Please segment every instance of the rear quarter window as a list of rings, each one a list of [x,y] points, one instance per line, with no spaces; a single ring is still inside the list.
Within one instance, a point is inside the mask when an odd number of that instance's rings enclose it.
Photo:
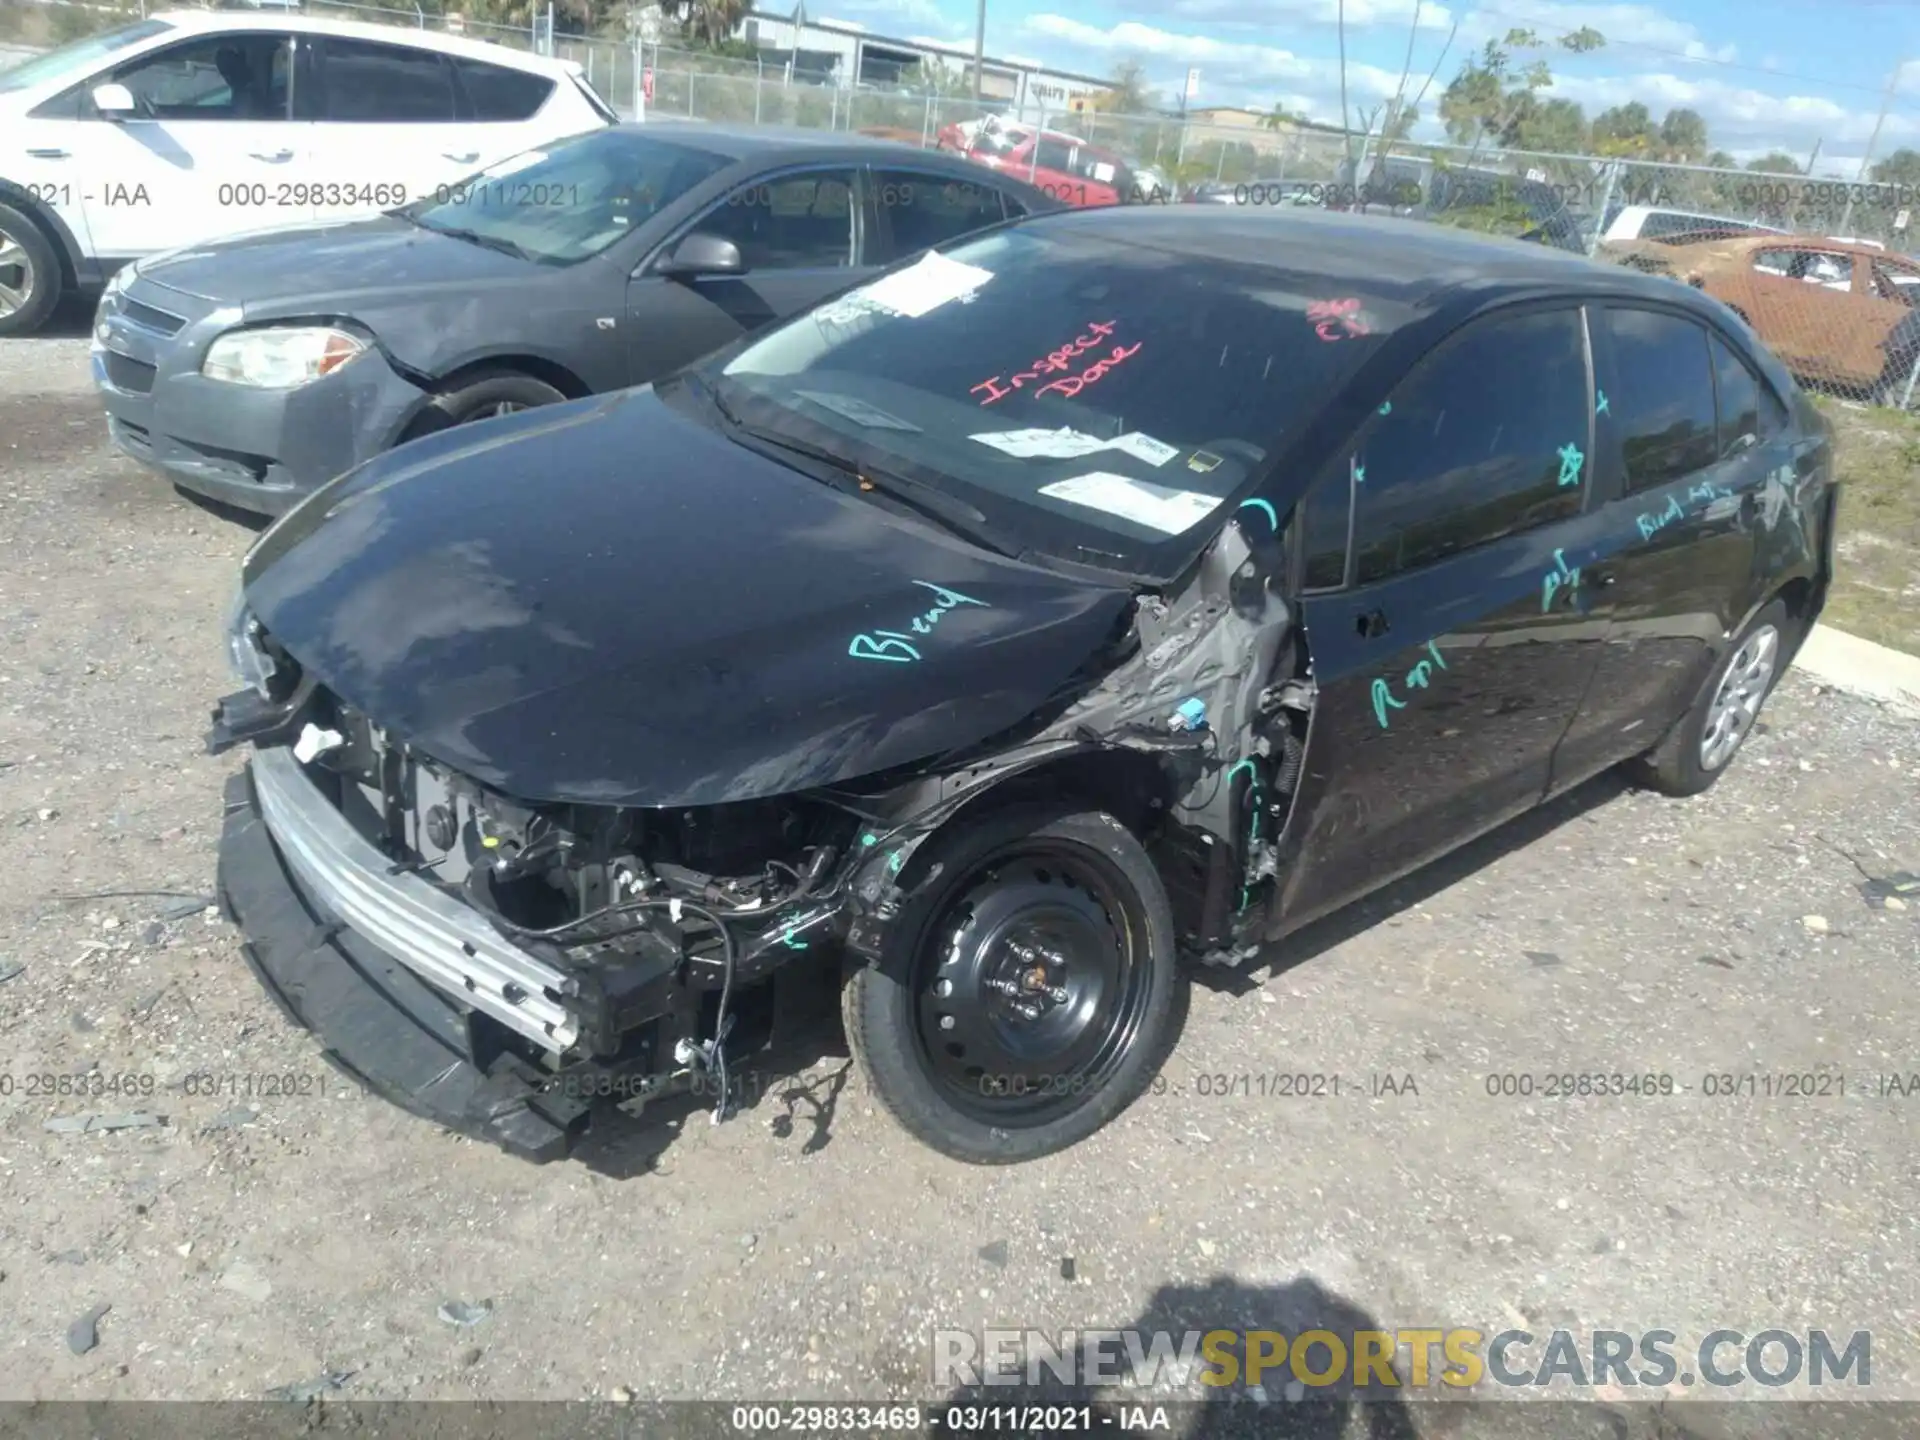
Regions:
[[[529,119],[541,109],[554,90],[553,79],[523,71],[459,57],[452,62],[466,106],[466,117],[477,122],[515,122]]]

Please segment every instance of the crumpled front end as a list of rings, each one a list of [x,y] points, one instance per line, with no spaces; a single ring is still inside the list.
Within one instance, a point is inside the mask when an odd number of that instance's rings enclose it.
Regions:
[[[213,753],[250,744],[251,762],[230,791],[220,870],[221,897],[261,981],[296,1022],[316,1032],[336,1063],[402,1106],[536,1160],[567,1154],[600,1109],[696,1087],[723,1117],[733,1100],[731,1065],[777,1038],[777,1021],[818,1013],[791,993],[839,980],[844,966],[882,965],[918,894],[941,883],[940,838],[976,808],[1074,794],[1147,838],[1171,894],[1181,948],[1206,961],[1238,960],[1257,942],[1310,706],[1284,604],[1268,583],[1274,561],[1233,525],[1176,595],[1143,597],[1020,724],[968,745],[854,779],[739,800],[689,805],[524,801],[451,767],[333,694],[238,605],[230,632],[234,669],[248,687],[221,701],[208,742]]]

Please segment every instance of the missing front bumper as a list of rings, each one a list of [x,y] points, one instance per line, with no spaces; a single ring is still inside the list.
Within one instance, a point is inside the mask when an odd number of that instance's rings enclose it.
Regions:
[[[267,826],[257,774],[251,769],[229,779],[217,879],[222,910],[243,932],[242,949],[250,968],[289,1019],[317,1035],[328,1060],[375,1093],[409,1111],[539,1163],[567,1155],[588,1127],[590,1104],[554,1090],[551,1077],[517,1057],[477,1042],[471,1009],[456,1002],[352,927],[317,906]]]

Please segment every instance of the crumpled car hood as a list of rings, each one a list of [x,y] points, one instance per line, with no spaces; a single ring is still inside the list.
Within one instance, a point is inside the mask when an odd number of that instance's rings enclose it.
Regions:
[[[336,695],[427,755],[522,800],[646,806],[697,805],[767,796],[852,779],[969,745],[1016,723],[1054,692],[1108,638],[1133,597],[1124,585],[1074,579],[987,552],[760,456],[639,389],[447,430],[377,458],[337,481],[263,535],[244,565],[247,601],[270,635]]]

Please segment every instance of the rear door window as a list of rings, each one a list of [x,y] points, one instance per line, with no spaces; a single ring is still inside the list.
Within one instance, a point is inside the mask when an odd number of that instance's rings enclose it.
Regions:
[[[453,75],[445,57],[436,51],[327,35],[321,57],[322,120],[352,123],[389,123],[454,122],[457,114]]]
[[[1704,326],[1674,313],[1613,305],[1603,312],[1613,347],[1615,376],[1608,406],[1622,445],[1627,492],[1633,493],[1669,483],[1715,463],[1719,456],[1713,358]]]
[[[875,170],[872,177],[874,200],[892,235],[892,258],[901,258],[999,222],[1005,217],[1000,191],[980,182],[907,170]]]

